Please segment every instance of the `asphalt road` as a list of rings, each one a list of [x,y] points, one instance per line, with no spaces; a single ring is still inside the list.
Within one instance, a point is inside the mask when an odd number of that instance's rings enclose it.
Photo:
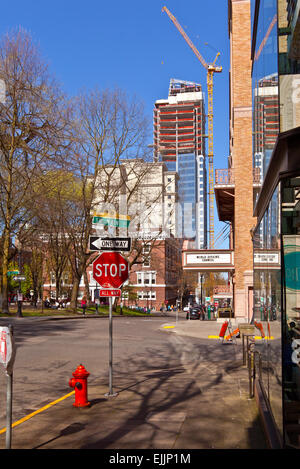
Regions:
[[[14,328],[14,334],[17,350],[13,374],[13,422],[18,420],[38,409],[70,392],[69,380],[79,364],[83,364],[90,373],[88,380],[89,384],[106,383],[108,391],[109,349],[109,322],[107,318],[85,318],[61,320],[42,320],[38,318],[19,318],[10,320]],[[118,385],[114,377],[125,375],[129,367],[143,371],[145,367],[149,368],[149,357],[152,357],[151,364],[152,369],[168,366],[173,362],[175,366],[179,359],[172,337],[158,329],[162,324],[176,319],[174,313],[172,317],[147,318],[119,317],[113,319],[113,385]],[[6,426],[6,403],[7,379],[3,366],[0,368],[0,429]],[[1,317],[0,326],[8,325],[7,319]],[[177,320],[185,320],[183,314]]]

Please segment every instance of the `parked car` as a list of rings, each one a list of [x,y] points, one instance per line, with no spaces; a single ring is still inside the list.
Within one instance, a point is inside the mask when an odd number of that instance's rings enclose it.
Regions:
[[[186,315],[186,319],[197,319],[199,320],[201,315],[201,311],[199,307],[191,308],[190,309]]]

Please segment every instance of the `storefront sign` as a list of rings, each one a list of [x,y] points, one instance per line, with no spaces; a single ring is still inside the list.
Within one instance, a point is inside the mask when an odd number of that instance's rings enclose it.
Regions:
[[[254,263],[257,264],[275,264],[279,265],[279,252],[273,253],[275,252],[269,253],[271,252],[255,252],[254,255]]]
[[[183,251],[183,268],[189,270],[197,270],[204,271],[208,270],[221,271],[232,271],[234,268],[234,255],[233,251],[229,250],[200,250],[198,251],[194,250],[189,251]]]

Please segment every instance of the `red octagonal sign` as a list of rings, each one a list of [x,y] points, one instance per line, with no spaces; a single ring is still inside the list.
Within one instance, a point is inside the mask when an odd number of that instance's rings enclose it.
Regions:
[[[129,268],[128,261],[118,252],[103,252],[93,263],[93,276],[96,281],[104,288],[120,288],[123,283],[128,279],[129,273]]]

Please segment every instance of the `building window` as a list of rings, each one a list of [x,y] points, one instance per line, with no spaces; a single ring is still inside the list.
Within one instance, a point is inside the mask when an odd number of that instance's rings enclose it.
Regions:
[[[138,285],[155,285],[156,283],[156,272],[151,272],[137,272],[137,281]]]
[[[151,274],[147,272],[144,272],[144,283],[145,285],[150,284],[150,276]]]
[[[138,292],[138,299],[143,300],[141,299],[148,300],[156,300],[156,292],[154,291],[150,291],[150,290],[148,291],[142,291]]]
[[[142,273],[141,272],[137,272],[137,282],[138,284],[142,284]]]
[[[143,247],[143,253],[145,254],[150,253],[150,250],[151,248],[149,244],[145,244]]]

